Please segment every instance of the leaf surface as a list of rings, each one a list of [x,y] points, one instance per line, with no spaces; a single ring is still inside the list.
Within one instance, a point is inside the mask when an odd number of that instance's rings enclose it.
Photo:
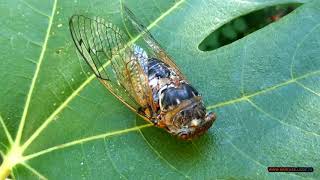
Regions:
[[[0,8],[0,40],[1,44],[0,63],[0,143],[1,159],[13,166],[11,173],[16,179],[46,178],[51,179],[97,179],[108,177],[129,179],[148,178],[174,178],[179,179],[224,178],[246,179],[283,178],[287,179],[310,178],[319,179],[320,175],[317,170],[320,166],[320,31],[320,5],[319,1],[267,0],[192,1],[184,0],[147,1],[143,0],[126,2],[127,6],[146,24],[154,36],[173,58],[191,82],[203,95],[208,108],[218,114],[218,119],[206,135],[191,142],[182,142],[172,137],[162,130],[151,126],[139,118],[114,97],[97,81],[76,51],[68,29],[68,18],[73,14],[86,14],[103,17],[124,29],[122,20],[119,1],[104,0],[84,1],[63,1],[53,0],[45,2],[38,2],[34,0],[13,1],[4,1]],[[199,43],[214,30],[237,17],[268,6],[296,2],[306,3],[279,21],[249,35],[242,39],[215,51],[203,52],[198,49]],[[312,166],[316,171],[312,173],[267,173],[267,166]]]

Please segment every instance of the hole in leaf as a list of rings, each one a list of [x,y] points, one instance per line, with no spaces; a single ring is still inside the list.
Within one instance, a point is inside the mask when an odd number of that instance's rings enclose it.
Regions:
[[[301,3],[292,3],[290,4],[286,4],[267,7],[263,9],[256,11],[252,12],[248,14],[237,18],[224,25],[212,33],[203,40],[200,44],[198,48],[203,51],[211,51],[234,42],[268,25],[269,24],[279,20],[280,19],[290,13],[301,5]]]

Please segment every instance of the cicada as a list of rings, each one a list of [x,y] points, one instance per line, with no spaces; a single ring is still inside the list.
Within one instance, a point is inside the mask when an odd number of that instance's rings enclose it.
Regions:
[[[74,15],[70,18],[69,25],[73,41],[82,57],[91,68],[93,72],[103,85],[114,95],[128,107],[142,117],[156,126],[164,129],[171,134],[185,140],[189,140],[201,135],[211,127],[216,118],[215,114],[212,111],[207,113],[201,96],[197,90],[190,84],[169,55],[163,49],[147,29],[125,5],[122,6],[124,17],[124,22],[130,24],[125,27],[131,28],[139,34],[140,41],[132,39],[129,33],[125,33],[113,24],[101,18],[97,17],[90,18],[82,15]]]

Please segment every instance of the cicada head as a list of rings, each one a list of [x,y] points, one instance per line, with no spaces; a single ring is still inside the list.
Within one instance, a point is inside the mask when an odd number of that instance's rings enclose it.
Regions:
[[[211,127],[216,118],[215,113],[211,112],[206,113],[206,110],[202,102],[195,102],[193,103],[192,103],[188,106],[184,108],[173,116],[172,123],[171,125],[167,126],[168,130],[170,133],[178,136],[178,138],[185,140],[190,140],[202,135],[203,134]]]

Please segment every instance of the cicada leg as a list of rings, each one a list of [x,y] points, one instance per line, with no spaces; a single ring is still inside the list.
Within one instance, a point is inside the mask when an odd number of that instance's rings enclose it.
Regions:
[[[150,122],[153,123],[154,126],[158,126],[158,123],[159,121],[155,114],[152,114],[151,112],[151,108],[149,107],[141,107],[138,109],[138,113],[143,115],[143,116],[147,117]]]
[[[152,108],[150,107],[141,108],[143,107],[139,108],[139,112],[140,114],[144,114],[145,116],[149,118],[149,120],[153,125],[157,127],[162,128],[166,127],[166,126],[163,122],[162,120],[161,122],[161,116],[156,114],[157,113],[152,113]]]
[[[166,126],[166,125],[162,119],[161,121],[161,115],[159,114],[160,115],[155,114],[154,115],[151,121],[155,124],[154,125],[160,128],[165,128]]]

